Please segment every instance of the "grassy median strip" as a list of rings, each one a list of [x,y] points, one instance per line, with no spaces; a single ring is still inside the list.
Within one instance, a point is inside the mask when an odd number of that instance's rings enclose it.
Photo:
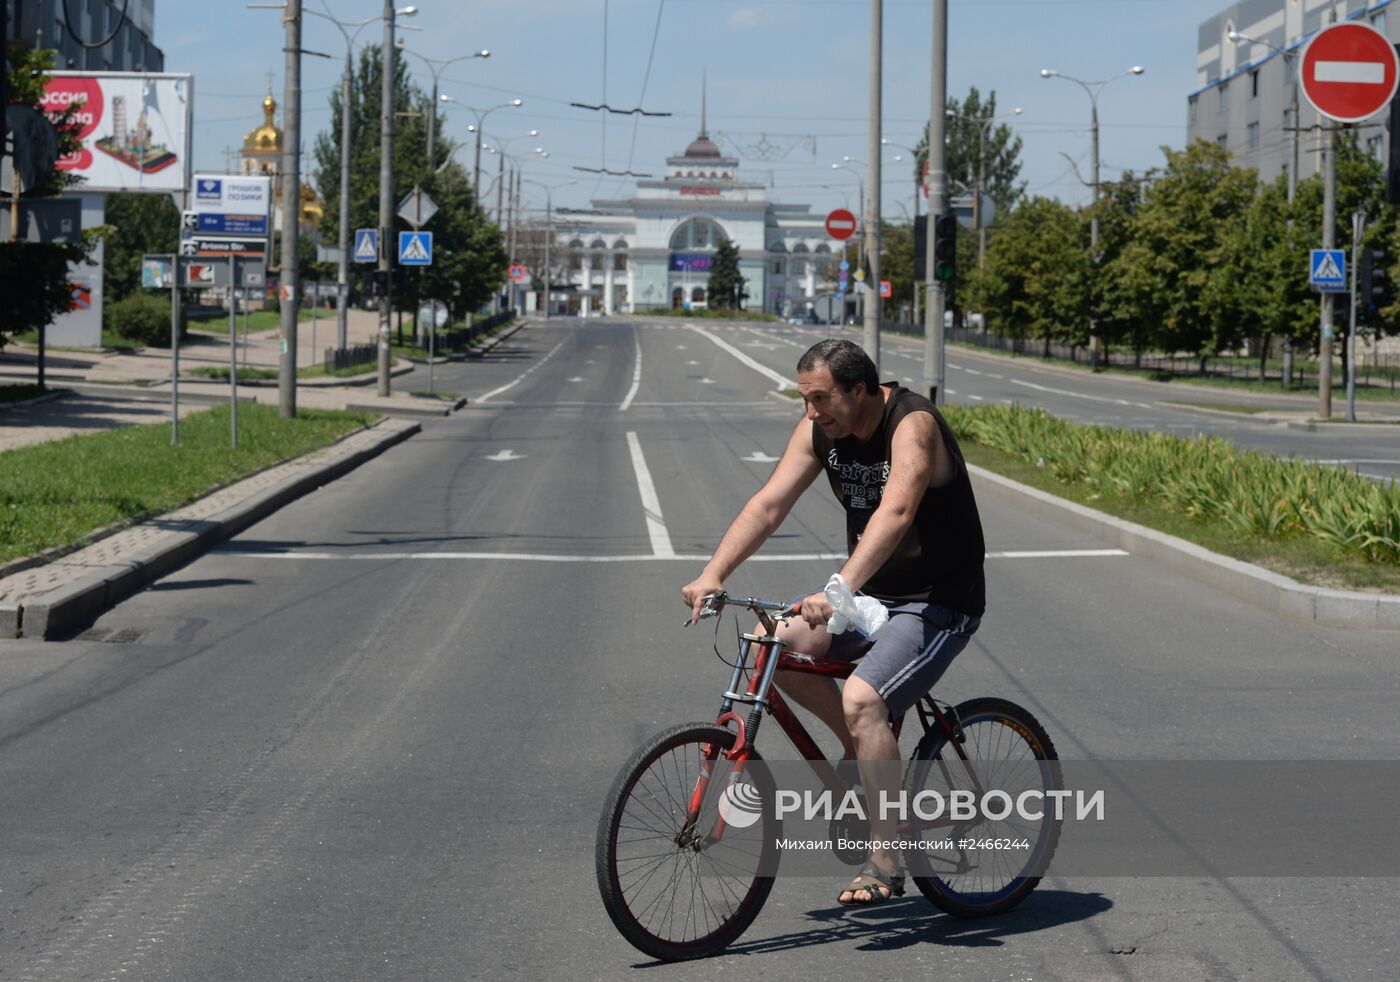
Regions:
[[[282,419],[275,406],[239,405],[239,447],[231,450],[228,406],[195,413],[180,421],[180,446],[171,448],[168,422],[75,436],[0,453],[0,562],[86,541],[93,530],[170,511],[253,473],[327,445],[371,422],[374,414],[301,409],[297,419]]]
[[[1011,406],[948,407],[946,414],[970,461],[1040,489],[1313,584],[1400,592],[1400,486],[1384,486],[1343,470],[1241,450],[1218,438],[1187,439],[1166,434],[1081,425],[1060,420],[1042,411]]]

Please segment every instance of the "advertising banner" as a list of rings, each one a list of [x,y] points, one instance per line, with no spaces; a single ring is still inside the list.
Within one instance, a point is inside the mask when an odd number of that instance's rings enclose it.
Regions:
[[[59,159],[56,166],[86,179],[78,189],[84,192],[178,192],[188,188],[193,90],[191,75],[109,72],[54,72],[39,106],[52,117],[77,104],[81,150]]]

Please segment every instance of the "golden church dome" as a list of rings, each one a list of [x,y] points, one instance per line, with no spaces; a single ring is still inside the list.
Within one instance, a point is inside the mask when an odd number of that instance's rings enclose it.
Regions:
[[[279,154],[282,148],[282,131],[275,126],[274,121],[277,104],[270,93],[265,98],[262,104],[265,118],[262,126],[247,134],[244,141],[244,153]]]

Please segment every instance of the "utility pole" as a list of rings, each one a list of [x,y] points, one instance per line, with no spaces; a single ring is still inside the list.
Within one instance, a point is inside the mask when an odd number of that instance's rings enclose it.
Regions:
[[[1323,292],[1321,298],[1321,332],[1319,352],[1319,396],[1318,413],[1320,419],[1327,420],[1331,417],[1332,356],[1334,325],[1334,293]],[[1325,129],[1324,156],[1324,188],[1322,249],[1332,249],[1335,242],[1336,204],[1336,125],[1327,125]]]
[[[385,0],[383,17],[384,31],[382,51],[381,126],[381,148],[379,194],[379,229],[380,253],[377,267],[382,284],[380,303],[377,395],[382,398],[390,396],[390,339],[392,308],[391,234],[393,209],[392,184],[392,153],[394,110],[394,0]]]
[[[881,300],[880,289],[881,143],[882,117],[882,48],[883,0],[871,0],[872,16],[869,92],[869,178],[867,184],[868,196],[864,229],[865,254],[868,260],[870,282],[865,284],[866,291],[874,294],[865,301],[863,347],[878,369],[880,362]]]
[[[932,72],[928,148],[929,180],[929,204],[926,228],[924,390],[929,399],[937,405],[944,404],[944,313],[946,297],[943,283],[935,278],[935,219],[946,212],[946,148],[945,144],[948,0],[933,0]]]
[[[1362,236],[1365,221],[1363,212],[1357,211],[1353,213],[1352,230],[1351,257],[1352,266],[1351,277],[1352,282],[1349,327],[1347,343],[1347,369],[1346,382],[1347,418],[1349,422],[1356,422],[1356,409],[1355,402],[1357,311],[1363,300],[1358,293],[1358,277]],[[1366,297],[1365,301],[1368,305],[1371,297]]]
[[[352,50],[347,44],[347,54],[342,83],[341,182],[339,199],[339,258],[338,267],[337,342],[338,350],[344,351],[348,343],[348,287],[350,238],[349,227],[349,187],[350,177],[352,79]]]
[[[298,265],[300,204],[301,26],[302,19],[301,0],[287,0],[284,15],[286,44],[285,55],[284,114],[283,120],[284,140],[281,167],[282,196],[281,267],[280,285],[284,297],[280,305],[282,345],[279,370],[279,415],[284,418],[296,418],[298,325],[300,286]]]

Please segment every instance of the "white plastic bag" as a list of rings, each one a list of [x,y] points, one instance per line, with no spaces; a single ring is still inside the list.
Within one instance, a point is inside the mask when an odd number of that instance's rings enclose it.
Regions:
[[[869,640],[874,640],[890,618],[888,610],[874,597],[853,595],[840,573],[832,575],[823,590],[834,612],[826,627],[831,634],[840,634],[852,628]]]

